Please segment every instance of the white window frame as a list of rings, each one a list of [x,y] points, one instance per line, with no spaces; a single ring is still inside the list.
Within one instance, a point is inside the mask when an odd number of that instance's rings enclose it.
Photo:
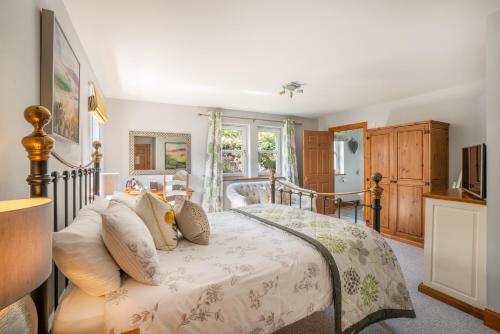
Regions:
[[[256,139],[255,145],[256,155],[256,162],[255,169],[259,176],[267,176],[271,174],[268,172],[261,172],[259,167],[259,163],[258,159],[259,153],[276,153],[276,175],[282,175],[282,141],[283,141],[281,128],[277,127],[267,126],[257,126]],[[264,150],[258,150],[258,136],[259,132],[272,132],[277,134],[276,145],[276,151]]]
[[[241,150],[228,150],[222,149],[222,153],[229,152],[241,152],[242,162],[242,173],[224,173],[223,171],[223,176],[235,176],[246,177],[248,174],[248,126],[240,124],[231,124],[225,123],[222,125],[222,129],[229,129],[234,130],[241,131],[242,143]]]
[[[341,141],[334,141],[334,171],[335,175],[344,175],[345,173],[345,143],[347,142]]]

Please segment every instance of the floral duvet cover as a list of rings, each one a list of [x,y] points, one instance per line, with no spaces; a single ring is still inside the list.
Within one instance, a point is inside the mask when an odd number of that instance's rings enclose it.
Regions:
[[[274,227],[282,229],[314,245],[326,260],[330,269],[333,287],[333,299],[335,315],[335,333],[354,333],[371,324],[385,319],[401,317],[415,318],[415,314],[402,272],[397,259],[391,248],[378,232],[364,226],[360,226],[346,221],[308,211],[281,205],[257,205],[236,209],[240,213]]]
[[[139,328],[141,333],[242,333],[263,334],[270,333],[334,304],[337,334],[355,332],[374,322],[393,317],[414,317],[412,306],[398,262],[387,243],[375,232],[367,228],[311,212],[279,205],[253,205],[233,211],[209,214],[211,229],[210,245],[206,246],[198,245],[182,240],[174,251],[159,251],[162,279],[161,286],[147,286],[127,277],[120,289],[107,295],[105,305],[105,333],[118,333]]]

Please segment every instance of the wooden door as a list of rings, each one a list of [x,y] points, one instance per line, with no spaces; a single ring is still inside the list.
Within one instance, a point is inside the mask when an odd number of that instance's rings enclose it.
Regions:
[[[304,188],[314,190],[318,192],[333,192],[333,150],[332,145],[333,137],[331,132],[325,131],[304,131],[303,144],[303,170]],[[324,210],[322,200],[317,200],[317,211],[321,213],[334,213],[334,204],[329,200]]]
[[[151,164],[151,145],[149,144],[134,144],[134,169],[137,170],[150,170],[152,169]]]
[[[423,202],[422,195],[429,191],[429,124],[418,124],[399,127],[395,127],[395,132],[394,143],[396,152],[395,156],[396,180],[397,184],[396,209],[396,234],[419,243],[423,243],[424,228],[423,223]]]
[[[382,208],[381,213],[381,232],[392,234],[394,233],[393,214],[393,202],[394,186],[391,182],[394,174],[394,170],[392,162],[394,153],[393,144],[393,128],[385,128],[381,129],[368,130],[365,151],[365,189],[374,185],[369,178],[375,173],[381,173],[383,177],[380,185],[384,190],[382,194],[381,203]],[[372,208],[365,208],[365,221],[368,226],[372,226]],[[371,203],[371,195],[368,193],[366,197],[367,203]]]

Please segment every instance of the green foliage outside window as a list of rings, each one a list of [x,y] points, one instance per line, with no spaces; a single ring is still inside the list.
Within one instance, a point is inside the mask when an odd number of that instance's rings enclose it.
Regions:
[[[277,133],[271,132],[260,131],[258,134],[258,153],[259,173],[268,173],[272,170],[276,170],[277,151],[277,142],[278,138]]]
[[[242,132],[238,130],[232,129],[223,129],[222,132],[222,149],[225,150],[241,150],[242,148]]]
[[[258,132],[258,150],[261,151],[275,151],[277,147],[277,134],[274,132],[264,132],[260,131],[262,132]]]
[[[222,138],[223,160],[223,173],[243,173],[242,150],[242,139],[243,134],[241,130],[226,128],[222,128]]]

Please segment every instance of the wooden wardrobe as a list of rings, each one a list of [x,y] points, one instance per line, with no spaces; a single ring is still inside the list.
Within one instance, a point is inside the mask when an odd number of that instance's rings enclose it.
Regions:
[[[448,136],[449,130],[449,124],[435,121],[425,121],[415,123],[399,125],[381,128],[368,129],[365,151],[365,163],[366,187],[371,186],[369,176],[375,172],[380,172],[384,176],[381,185],[384,189],[382,197],[381,226],[381,232],[385,236],[422,247],[424,242],[423,195],[428,192],[448,188],[449,158]],[[365,213],[365,222],[371,227],[371,210],[367,209]]]

